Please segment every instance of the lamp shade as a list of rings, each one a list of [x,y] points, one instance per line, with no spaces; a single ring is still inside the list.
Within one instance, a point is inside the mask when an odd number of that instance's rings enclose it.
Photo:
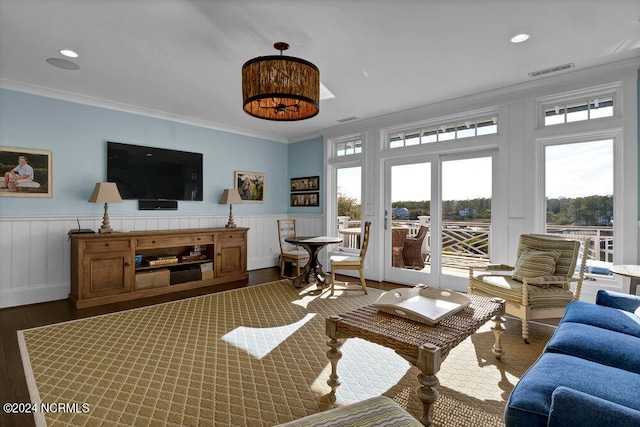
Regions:
[[[108,182],[103,182],[99,183],[96,183],[94,190],[88,202],[95,202],[114,203],[122,202],[122,199],[118,190],[116,183]]]
[[[236,204],[242,204],[243,202],[237,189],[224,189],[223,193],[219,202],[219,204],[227,204],[231,205]]]
[[[242,66],[243,109],[247,114],[259,118],[277,121],[292,121],[301,120],[313,117],[319,113],[320,81],[319,69],[311,62],[298,58],[282,55],[282,50],[288,49],[288,44],[280,42],[273,46],[281,51],[281,55],[276,55],[259,57],[249,60]]]

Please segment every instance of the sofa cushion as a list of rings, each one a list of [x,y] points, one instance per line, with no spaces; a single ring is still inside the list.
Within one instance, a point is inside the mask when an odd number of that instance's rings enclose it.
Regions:
[[[640,305],[640,296],[627,294],[600,289],[597,293],[596,298],[596,304],[598,305],[616,308],[630,312],[634,312]]]
[[[560,251],[535,251],[529,250],[522,253],[516,261],[515,268],[512,277],[516,280],[521,281],[525,279],[530,279],[543,276],[552,276],[556,267],[556,262],[560,255]],[[544,285],[544,287],[548,287],[548,285]]]
[[[512,427],[547,426],[553,393],[556,388],[563,386],[640,411],[640,401],[636,391],[640,389],[640,375],[575,357],[556,353],[544,353],[525,374],[516,385],[509,398],[505,412],[505,427]]]
[[[630,335],[640,338],[640,319],[631,312],[600,305],[596,305],[580,301],[574,301],[568,306],[562,319],[562,322],[566,322],[581,323]]]
[[[632,349],[640,349],[640,338],[606,329],[584,324],[569,322],[562,322],[547,345],[545,351],[567,354],[588,360],[640,374],[640,352]]]
[[[639,411],[598,398],[585,393],[579,392],[566,387],[559,387],[553,392],[552,399],[552,404],[548,427],[564,427],[568,426],[591,427],[614,426],[636,426],[640,425],[640,411]]]

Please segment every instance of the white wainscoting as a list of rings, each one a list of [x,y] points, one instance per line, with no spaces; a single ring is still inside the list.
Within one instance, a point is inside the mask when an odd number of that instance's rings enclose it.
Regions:
[[[0,219],[0,308],[64,299],[68,297],[70,290],[70,245],[67,232],[78,227],[77,217],[40,217],[24,218],[8,217]],[[297,231],[299,235],[313,235],[324,234],[324,221],[322,215],[280,215],[245,216],[234,214],[234,220],[238,227],[249,227],[247,261],[249,271],[278,265],[279,247],[276,220],[284,218],[295,218],[297,222]],[[135,231],[224,227],[227,220],[227,216],[181,216],[125,217],[111,216],[110,222],[113,229]],[[102,222],[102,217],[79,217],[81,228],[99,229]]]

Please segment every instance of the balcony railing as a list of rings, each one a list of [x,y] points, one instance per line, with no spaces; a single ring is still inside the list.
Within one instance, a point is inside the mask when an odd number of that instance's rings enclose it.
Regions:
[[[488,223],[459,222],[443,222],[442,229],[442,255],[449,261],[445,264],[457,264],[461,267],[465,267],[472,263],[489,263],[491,258],[490,249],[491,227]],[[613,258],[614,239],[612,227],[548,226],[547,232],[555,234],[568,234],[585,236],[592,240],[589,248],[588,259],[599,261],[612,262]],[[345,248],[360,249],[360,220],[351,220],[347,217],[339,217],[339,229],[344,242],[340,245]],[[423,253],[429,252],[431,237],[431,231],[428,217],[422,217],[418,220],[393,220],[393,227],[407,228],[407,237],[414,237],[422,224],[430,228],[423,246]]]

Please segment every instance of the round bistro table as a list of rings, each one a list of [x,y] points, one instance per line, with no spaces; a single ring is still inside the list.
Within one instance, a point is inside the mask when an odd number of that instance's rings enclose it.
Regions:
[[[342,238],[327,236],[298,236],[285,239],[286,242],[301,246],[309,252],[309,260],[305,266],[303,272],[292,281],[296,288],[300,288],[310,283],[311,273],[312,272],[319,290],[324,287],[325,280],[324,273],[322,269],[322,265],[317,258],[319,252],[326,246],[330,244],[336,244],[342,242]]]
[[[629,294],[633,295],[637,295],[637,288],[640,281],[640,265],[614,265],[608,268],[611,273],[612,273],[628,277],[630,277],[630,285]]]

